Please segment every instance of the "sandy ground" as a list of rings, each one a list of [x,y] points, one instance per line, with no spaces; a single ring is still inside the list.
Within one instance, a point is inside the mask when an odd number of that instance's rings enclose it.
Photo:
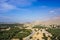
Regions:
[[[43,37],[43,33],[41,31],[37,31],[37,33],[36,31],[34,35],[33,35],[31,40],[35,40],[40,39],[38,40],[43,40],[42,37]]]
[[[32,30],[32,34],[31,34],[27,37],[23,38],[23,40],[45,40],[41,37],[43,37],[43,33],[45,33],[46,36],[50,35],[52,35],[45,30],[46,29],[42,29],[35,31],[34,29],[30,28],[25,28],[27,29],[31,29]],[[12,39],[15,40],[20,40],[18,39]],[[29,38],[32,37],[32,39]],[[50,40],[49,38],[48,40]],[[42,30],[42,31],[41,32],[41,30]]]
[[[33,38],[29,40],[35,40],[39,39],[40,40],[45,40],[41,37],[43,37],[43,33],[45,33],[46,36],[50,35],[51,36],[50,32],[49,34],[45,29],[42,29],[42,31],[40,30],[34,33],[35,34],[31,37]],[[50,40],[50,38],[47,39]]]

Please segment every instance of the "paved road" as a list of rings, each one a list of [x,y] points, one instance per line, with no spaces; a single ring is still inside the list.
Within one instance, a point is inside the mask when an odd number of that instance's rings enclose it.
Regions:
[[[33,29],[32,32],[29,36],[25,37],[25,40],[29,40],[31,36],[32,37],[35,33],[35,31]]]
[[[42,37],[43,37],[43,33],[45,33],[48,37],[48,35],[52,35],[44,29],[41,30],[43,31],[39,30],[40,31],[35,32],[32,28],[31,31],[32,29],[32,33],[28,36],[24,38],[26,39],[23,40],[30,40],[30,37],[36,37],[38,39],[43,40]],[[35,35],[37,34],[37,32],[39,32],[39,35]],[[34,40],[36,39],[34,38],[33,38]]]

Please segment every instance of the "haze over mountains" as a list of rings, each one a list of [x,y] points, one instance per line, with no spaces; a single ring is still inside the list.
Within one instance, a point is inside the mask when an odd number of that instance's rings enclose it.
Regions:
[[[45,24],[60,24],[60,17],[56,17],[54,18],[49,20],[44,23]]]
[[[37,20],[39,21],[34,21],[33,24],[39,24],[37,25],[41,24],[46,25],[54,24],[58,24],[59,26],[60,22],[60,16],[58,17],[50,18],[49,20],[43,21]]]
[[[39,25],[40,24],[46,25],[55,24],[60,24],[60,16],[56,16],[58,17],[53,17],[48,20],[44,21],[39,21],[41,20],[36,21],[38,20],[31,22],[30,21],[29,23]],[[0,24],[17,24],[14,22],[0,22]],[[23,24],[25,24],[28,23],[27,21],[26,23]]]

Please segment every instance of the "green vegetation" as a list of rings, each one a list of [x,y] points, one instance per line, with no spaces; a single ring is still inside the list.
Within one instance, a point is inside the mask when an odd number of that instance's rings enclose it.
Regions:
[[[43,28],[41,29],[47,28],[45,26],[37,25],[32,28],[36,28],[40,29]]]
[[[45,37],[41,37],[45,40],[49,40],[47,39],[48,37],[47,38],[44,32],[43,35]]]
[[[60,25],[54,24],[50,25],[48,25],[52,28],[60,28]]]
[[[26,37],[31,34],[32,31],[27,29],[24,29],[18,33],[13,37],[16,38],[20,38],[18,39],[22,40],[22,38]]]
[[[21,39],[31,34],[32,30],[26,29],[24,29],[22,23],[21,25],[19,25],[15,24],[17,25],[13,24],[8,25],[10,24],[0,24],[0,29],[7,29],[5,28],[11,27],[9,28],[11,29],[2,31],[0,30],[0,40],[10,40],[15,37],[16,38],[20,38],[18,39],[23,40]],[[18,28],[21,27],[22,29]],[[16,27],[15,28],[15,26],[16,26]],[[18,26],[19,26],[19,27],[18,27]]]
[[[33,37],[30,37],[31,40]]]
[[[16,26],[23,27],[24,24],[0,24],[0,28],[6,28],[11,27],[12,28]]]
[[[14,35],[20,31],[20,29],[16,27],[14,28],[9,29],[11,30],[5,31],[0,31],[0,40],[9,40],[14,36],[16,36]]]
[[[46,30],[52,34],[52,35],[51,39],[54,40],[60,40],[60,29],[55,28],[51,28],[51,29]]]

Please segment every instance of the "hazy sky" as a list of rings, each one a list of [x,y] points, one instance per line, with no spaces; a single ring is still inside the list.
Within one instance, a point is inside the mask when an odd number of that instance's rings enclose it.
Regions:
[[[48,20],[48,19],[53,17],[60,16],[60,0],[0,0],[0,22],[28,22],[38,20]]]

